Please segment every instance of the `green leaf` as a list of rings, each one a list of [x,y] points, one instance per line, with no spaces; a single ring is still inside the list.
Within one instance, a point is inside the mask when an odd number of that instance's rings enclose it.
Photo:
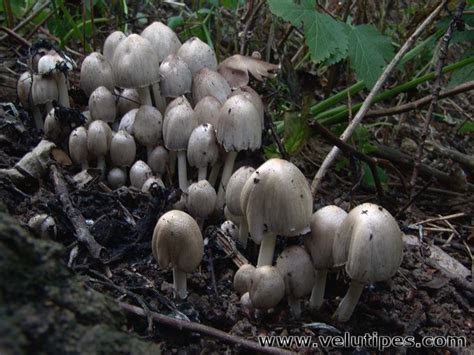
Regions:
[[[474,63],[471,63],[455,71],[452,75],[450,80],[448,84],[448,88],[451,88],[469,81],[474,80]],[[474,56],[474,50],[470,50],[465,53],[463,57],[468,58]]]
[[[351,66],[355,71],[359,80],[363,80],[368,88],[372,88],[375,83],[382,73],[388,61],[392,58],[394,54],[390,39],[380,34],[374,26],[370,25],[360,25],[358,26],[346,26],[348,37],[351,44],[349,47],[349,55]]]
[[[285,148],[289,155],[293,155],[297,153],[304,145],[308,136],[309,131],[307,118],[303,114],[294,112],[286,112],[284,120],[285,120],[284,131],[284,140],[283,140]]]
[[[366,186],[375,187],[375,181],[370,168],[368,164],[364,162],[362,163],[363,169],[363,182]],[[388,182],[388,178],[387,174],[384,169],[381,168],[377,166],[376,167],[377,174],[381,183],[381,184],[385,184]]]
[[[460,127],[460,128],[458,132],[461,134],[470,134],[474,133],[474,122],[468,122],[470,121],[466,122]]]
[[[344,24],[335,20],[331,17],[315,10],[315,2],[312,0],[301,0],[301,3],[296,3],[291,0],[268,0],[272,13],[283,18],[284,20],[289,21],[295,26],[304,25],[305,37],[305,41],[309,48],[312,60],[319,63],[332,57],[332,63],[335,59],[338,61],[345,56],[348,45],[348,39],[344,32]]]
[[[184,20],[182,16],[173,16],[168,18],[167,25],[169,27],[173,30],[176,30],[176,28],[184,23]]]

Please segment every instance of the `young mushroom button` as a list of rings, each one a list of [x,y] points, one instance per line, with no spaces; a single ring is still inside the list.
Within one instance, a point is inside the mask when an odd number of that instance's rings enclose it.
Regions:
[[[208,68],[215,71],[217,68],[217,60],[214,51],[205,43],[196,37],[192,37],[185,42],[179,49],[176,54],[183,59],[187,64],[190,70],[193,77],[197,72],[203,68]]]
[[[268,266],[257,267],[252,274],[252,279],[251,277],[249,294],[252,305],[256,308],[264,310],[275,307],[282,299],[285,293],[285,286],[284,281],[277,269],[274,267],[266,265]]]
[[[141,36],[149,40],[155,49],[158,53],[158,58],[160,63],[169,55],[173,54],[177,52],[181,46],[181,42],[175,32],[170,28],[164,24],[158,21],[155,21],[149,25],[141,32]]]

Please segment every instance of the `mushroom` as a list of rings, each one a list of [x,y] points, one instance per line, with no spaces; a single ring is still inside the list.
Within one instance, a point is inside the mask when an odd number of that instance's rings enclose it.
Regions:
[[[297,246],[290,246],[282,251],[276,262],[276,267],[283,278],[289,306],[294,317],[299,318],[301,314],[301,304],[300,299],[310,294],[315,278],[315,274],[310,257],[304,248]]]
[[[165,186],[163,182],[160,178],[153,176],[151,176],[146,180],[142,186],[141,191],[146,193],[150,193],[151,189],[156,186],[156,187],[165,188]]]
[[[88,104],[91,117],[93,121],[97,120],[101,120],[108,123],[112,123],[115,121],[116,113],[115,98],[111,92],[104,86],[99,86],[92,92],[89,98]]]
[[[260,96],[255,90],[248,86],[244,86],[233,90],[229,97],[242,94],[243,95],[250,100],[254,104],[258,111],[260,116],[261,121],[262,129],[264,129],[264,110],[265,108]]]
[[[283,279],[277,269],[273,266],[265,265],[267,266],[257,267],[252,274],[250,285],[249,294],[252,305],[256,308],[266,310],[274,307],[283,299],[285,292],[285,284]]]
[[[280,159],[270,159],[263,164],[252,174],[243,187],[241,194],[241,207],[248,221],[250,235],[255,243],[261,243],[257,266],[272,265],[273,254],[277,235],[288,237],[297,236],[309,232],[313,200],[308,182],[300,170],[290,162]]]
[[[26,109],[30,108],[32,110],[33,116],[35,123],[36,128],[39,130],[43,129],[43,121],[40,110],[39,110],[38,106],[34,105],[32,98],[32,92],[33,76],[29,71],[22,73],[20,77],[17,82],[17,94],[20,101],[24,108]]]
[[[144,162],[141,160],[137,160],[132,166],[130,170],[130,181],[132,186],[140,190],[142,189],[143,185],[149,177],[153,176],[153,175],[152,171],[148,165]]]
[[[56,109],[53,108],[47,115],[45,119],[44,125],[44,129],[45,137],[58,144],[63,142],[67,138],[71,131],[69,126],[61,123],[61,122],[56,114]]]
[[[159,91],[159,82],[160,78],[159,71],[159,62],[158,55],[150,42],[146,39],[136,34],[132,34],[120,41],[115,50],[112,62],[112,66],[116,85],[122,88],[135,88],[138,92],[140,98],[140,102],[144,105],[152,105],[152,100],[150,94],[150,86],[154,92],[155,105],[160,111],[164,113],[165,105]]]
[[[207,176],[207,165],[214,165],[218,159],[219,149],[216,138],[214,129],[212,125],[205,123],[193,129],[188,142],[187,155],[189,163],[192,167],[198,168],[198,180],[206,180]]]
[[[105,158],[109,149],[112,137],[112,133],[110,127],[103,121],[98,120],[92,122],[89,127],[87,136],[87,140],[88,154],[93,158],[97,158],[97,166],[101,171],[103,177],[105,177],[106,165]]]
[[[175,32],[170,28],[164,24],[158,21],[154,21],[143,30],[140,35],[150,41],[156,51],[157,51],[158,55],[159,62],[162,62],[169,55],[173,54],[177,52],[181,46],[181,42]]]
[[[159,145],[152,150],[148,156],[147,163],[150,167],[152,169],[153,173],[162,176],[166,172],[166,168],[168,164],[169,160],[169,156],[168,152],[164,147]]]
[[[311,231],[305,236],[304,241],[305,246],[310,254],[315,272],[315,280],[310,299],[310,307],[314,309],[319,309],[323,303],[324,297],[327,274],[328,269],[333,268],[333,259],[332,255],[333,249],[333,245],[337,230],[347,215],[347,213],[338,206],[331,205],[321,208],[312,215],[310,227]]]
[[[33,105],[37,107],[44,104],[46,112],[49,113],[53,108],[52,102],[58,99],[58,89],[56,83],[53,78],[49,77],[43,77],[39,75],[33,75],[33,80],[31,90],[31,96]],[[35,122],[39,123],[37,118],[35,116]],[[40,125],[43,127],[43,124]]]
[[[149,156],[154,147],[158,145],[162,137],[162,114],[155,107],[147,105],[141,105],[135,116],[135,119],[133,123],[133,134],[138,143],[139,143],[147,148],[147,155]]]
[[[114,54],[116,49],[118,45],[122,40],[126,38],[126,36],[123,32],[119,31],[115,31],[108,35],[108,36],[104,42],[103,49],[103,55],[106,60],[110,63],[112,63]]]
[[[34,233],[38,235],[43,239],[51,239],[56,237],[57,231],[55,220],[52,216],[42,213],[44,214],[38,214],[29,219],[28,226]]]
[[[255,267],[250,264],[243,264],[237,271],[234,276],[233,281],[234,290],[240,295],[244,294],[250,290],[251,281],[254,270],[255,272]]]
[[[127,179],[127,175],[124,169],[117,167],[115,167],[110,170],[107,176],[107,181],[109,185],[112,189],[116,189],[120,187],[125,185]]]
[[[239,230],[237,226],[232,221],[228,220],[226,220],[221,224],[220,228],[223,232],[225,234],[232,238],[234,241],[238,240],[239,236]]]
[[[183,95],[191,91],[192,78],[191,73],[186,63],[181,58],[174,54],[171,54],[162,62],[159,69],[161,77],[160,86],[163,96],[173,98]]]
[[[215,208],[216,198],[216,194],[215,189],[211,186],[207,180],[201,180],[197,182],[190,185],[187,190],[186,195],[186,207],[190,214],[198,219],[200,227],[202,227],[203,221],[205,219],[213,212]]]
[[[220,109],[222,105],[219,100],[212,96],[206,96],[201,99],[197,103],[194,108],[196,118],[199,124],[207,123],[212,124],[215,129],[218,124],[219,115],[220,113]]]
[[[81,164],[82,170],[88,169],[88,158],[87,135],[87,131],[84,127],[80,126],[72,131],[69,137],[69,151],[71,159],[75,164]]]
[[[201,99],[207,96],[212,96],[218,99],[221,104],[224,103],[231,92],[229,85],[225,79],[225,78],[215,71],[211,70],[207,68],[203,68],[197,72],[193,78],[192,83],[192,91],[193,99],[195,103],[199,102]]]
[[[109,61],[105,59],[103,55],[98,52],[93,52],[86,57],[82,63],[80,73],[80,86],[88,98],[94,90],[101,86],[106,87],[111,93],[114,89],[114,81],[112,67]]]
[[[192,132],[197,125],[197,122],[194,116],[194,112],[192,108],[184,103],[183,103],[176,106],[166,113],[165,116],[163,126],[163,137],[165,146],[168,150],[177,152],[178,164],[179,186],[182,191],[186,191],[188,183],[187,180],[186,152],[190,136]]]
[[[215,71],[217,68],[217,60],[214,52],[212,48],[208,45],[196,37],[192,37],[182,44],[182,45],[177,52],[177,55],[185,61],[189,68],[193,77],[197,72],[203,68],[208,68]]]
[[[229,220],[238,225],[240,224],[241,217],[236,216],[229,212],[227,205],[226,207],[225,205],[224,210],[224,214],[225,218]]]
[[[118,130],[124,130],[128,133],[132,135],[133,133],[133,126],[136,116],[137,111],[138,113],[138,109],[133,109],[128,112],[121,118],[120,123],[118,127]]]
[[[113,164],[118,167],[130,167],[134,163],[136,154],[136,146],[134,138],[128,133],[124,130],[119,130],[113,137],[111,141],[110,148],[110,157]]]
[[[152,242],[152,248],[153,254],[158,263],[161,268],[173,267],[174,286],[178,296],[182,299],[186,298],[187,294],[186,274],[195,270],[202,260],[204,249],[203,237],[197,223],[191,216],[184,212],[177,210],[171,210],[160,217],[155,227]]]
[[[221,108],[217,130],[217,140],[223,146],[227,153],[219,187],[217,203],[217,209],[222,208],[225,200],[225,189],[232,173],[235,160],[239,151],[246,150],[255,150],[261,147],[261,133],[262,129],[258,112],[253,103],[242,95],[236,95],[228,99]]]
[[[129,88],[121,91],[117,96],[117,110],[120,117],[123,117],[125,114],[134,109],[138,109],[140,106],[140,99],[137,90]]]
[[[402,233],[395,219],[386,209],[371,203],[364,203],[351,210],[338,229],[333,249],[342,248],[342,255],[347,250],[347,260],[345,264],[345,270],[352,280],[349,289],[339,305],[333,316],[336,320],[344,322],[349,320],[363,291],[364,284],[386,280],[392,277],[397,271],[401,263],[403,255],[403,248]],[[350,245],[337,245],[338,240]]]
[[[239,230],[239,240],[245,250],[247,245],[248,233],[248,226],[244,211],[242,210],[240,201],[241,195],[242,190],[246,182],[255,170],[255,169],[249,166],[243,166],[236,171],[235,171],[229,180],[225,194],[226,207],[230,213],[240,219]]]

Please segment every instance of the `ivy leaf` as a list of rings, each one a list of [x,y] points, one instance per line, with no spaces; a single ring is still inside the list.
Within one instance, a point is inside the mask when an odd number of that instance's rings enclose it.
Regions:
[[[270,9],[273,13],[296,26],[303,24],[305,33],[305,41],[309,48],[313,61],[319,63],[332,57],[334,63],[334,57],[338,61],[345,56],[348,46],[348,41],[347,36],[344,31],[344,24],[335,20],[329,16],[321,13],[315,10],[315,2],[312,0],[301,0],[301,3],[296,3],[291,0],[269,0]]]
[[[374,26],[370,25],[361,25],[357,26],[345,26],[350,44],[348,52],[351,66],[355,71],[359,80],[363,80],[368,88],[372,88],[375,83],[382,73],[388,61],[392,58],[394,54],[390,39],[378,32]]]

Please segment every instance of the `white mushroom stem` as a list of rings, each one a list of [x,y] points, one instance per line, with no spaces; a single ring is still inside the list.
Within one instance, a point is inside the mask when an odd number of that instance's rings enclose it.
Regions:
[[[186,152],[187,151],[183,150],[177,152],[178,166],[179,186],[180,188],[183,192],[187,190],[188,185],[187,176],[186,156]]]
[[[106,174],[106,165],[105,156],[101,156],[97,157],[97,168],[101,170],[101,175],[103,179],[105,178]]]
[[[296,319],[300,318],[301,314],[301,304],[300,300],[294,298],[293,296],[289,295],[288,298],[288,304],[290,308],[292,314]]]
[[[215,186],[220,169],[222,165],[220,162],[216,162],[213,166],[209,175],[209,180],[208,178],[209,183],[213,186]]]
[[[354,280],[352,280],[349,288],[346,294],[342,300],[333,316],[334,319],[340,322],[345,322],[349,320],[359,300],[364,288],[364,284]]]
[[[323,303],[327,276],[327,270],[315,270],[315,280],[310,299],[310,307],[313,309],[319,309]]]
[[[273,257],[276,241],[276,235],[274,234],[267,234],[263,239],[260,246],[259,254],[258,258],[257,267],[265,266],[266,265],[272,265]]]
[[[207,167],[200,167],[198,171],[198,181],[205,180],[206,180],[207,174]]]
[[[160,84],[156,83],[152,85],[152,89],[155,103],[155,105],[162,115],[164,115],[166,108],[166,102],[162,96],[161,95],[159,85]]]
[[[43,130],[44,125],[42,116],[38,106],[33,106],[32,111],[36,127],[39,130]]]
[[[242,245],[242,246],[245,250],[247,246],[248,236],[248,223],[246,218],[245,215],[241,217],[240,225],[239,226],[239,240]]]
[[[60,105],[66,107],[70,107],[69,97],[67,83],[65,74],[61,72],[54,74],[54,77],[58,88],[58,92],[59,96],[58,100]]]
[[[174,287],[179,298],[184,299],[187,297],[187,284],[186,273],[174,267],[173,270],[173,279]]]
[[[152,106],[152,101],[149,89],[149,87],[144,87],[140,88],[137,88],[137,91],[139,95],[141,105],[147,105]]]
[[[216,209],[220,209],[224,206],[225,200],[225,191],[229,180],[232,174],[233,169],[234,165],[238,152],[234,151],[227,152],[227,154],[222,174],[217,197]]]

